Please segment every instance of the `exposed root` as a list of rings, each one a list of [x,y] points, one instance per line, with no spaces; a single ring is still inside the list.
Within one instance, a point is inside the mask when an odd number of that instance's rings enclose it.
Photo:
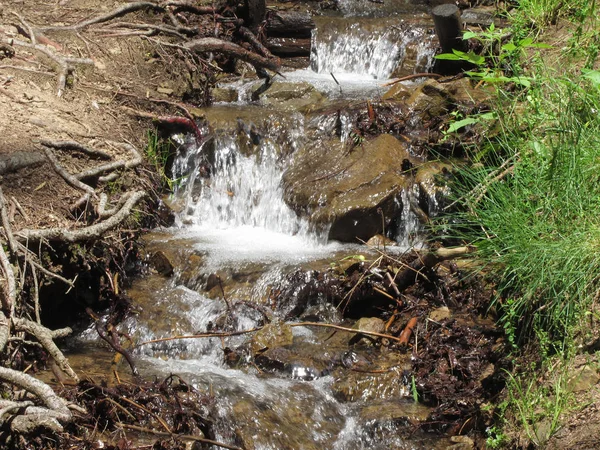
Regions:
[[[236,57],[236,58],[254,65],[255,67],[264,68],[277,72],[280,66],[278,58],[269,59],[251,52],[236,44],[216,38],[207,37],[193,40],[186,43],[184,47],[192,51],[200,53],[211,52],[217,52]]]
[[[14,39],[9,40],[11,41],[6,41],[5,43],[35,50],[43,54],[55,62],[59,66],[57,88],[57,96],[61,97],[65,90],[68,76],[74,69],[75,65],[80,64],[94,65],[94,61],[88,58],[79,58],[67,56],[64,57],[56,54],[46,46],[39,44],[28,43]]]
[[[146,193],[142,191],[134,191],[129,197],[123,206],[119,211],[109,218],[97,224],[74,230],[66,230],[62,228],[51,228],[40,230],[30,230],[26,229],[22,230],[17,233],[17,239],[23,242],[27,241],[31,243],[41,241],[74,243],[88,241],[101,238],[104,233],[116,227],[126,219],[131,213],[132,209],[140,200],[146,196]]]
[[[63,353],[60,351],[52,339],[60,337],[64,337],[72,333],[72,329],[68,328],[52,331],[38,323],[25,319],[13,318],[12,321],[16,331],[25,332],[35,337],[49,354],[55,361],[60,369],[76,382],[80,379],[71,367]]]

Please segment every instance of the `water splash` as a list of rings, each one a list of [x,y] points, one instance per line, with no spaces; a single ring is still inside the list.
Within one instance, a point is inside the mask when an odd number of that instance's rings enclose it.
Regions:
[[[364,21],[358,22],[339,21],[313,31],[311,50],[311,69],[315,72],[323,74],[352,74],[371,77],[380,80],[389,78],[396,67],[400,66],[405,62],[410,52],[411,60],[416,62],[414,66],[423,72],[430,67],[433,60],[434,48],[431,37],[426,34],[425,29],[417,27],[407,28],[400,23],[395,25],[390,24],[378,25]]]

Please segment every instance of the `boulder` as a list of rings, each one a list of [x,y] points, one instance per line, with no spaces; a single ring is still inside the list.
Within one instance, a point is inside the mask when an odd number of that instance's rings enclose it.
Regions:
[[[323,145],[310,145],[298,151],[283,178],[286,202],[300,214],[307,214],[312,223],[318,226],[331,225],[329,231],[329,239],[347,242],[366,241],[376,234],[382,233],[384,226],[401,213],[402,205],[399,201],[400,192],[411,182],[411,178],[401,169],[404,160],[417,161],[408,152],[406,144],[388,134],[384,134],[371,141],[349,149],[347,144],[336,141],[323,142]]]

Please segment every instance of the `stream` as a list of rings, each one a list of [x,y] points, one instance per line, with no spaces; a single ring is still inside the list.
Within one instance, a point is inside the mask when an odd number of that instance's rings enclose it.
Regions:
[[[212,439],[249,449],[393,449],[448,448],[448,439],[400,432],[401,428],[425,420],[431,410],[412,399],[411,388],[411,356],[373,345],[370,340],[325,328],[283,325],[288,322],[328,322],[351,327],[368,317],[345,318],[313,276],[357,256],[376,259],[377,251],[351,239],[336,240],[348,233],[360,235],[362,215],[336,221],[320,209],[333,201],[315,182],[339,177],[333,165],[314,170],[315,183],[298,181],[298,155],[325,152],[346,154],[356,136],[350,112],[358,102],[377,101],[389,88],[383,85],[399,67],[412,73],[430,69],[436,44],[429,20],[422,10],[402,4],[389,16],[391,6],[351,1],[340,3],[343,14],[316,18],[309,67],[283,73],[256,101],[254,93],[264,81],[242,80],[222,84],[219,88],[234,93],[232,101],[203,109],[202,131],[209,137],[199,147],[181,135],[173,137],[179,144],[172,171],[178,185],[169,203],[177,213],[175,226],[151,233],[144,238],[146,255],[155,269],[166,258],[167,270],[153,270],[128,289],[136,313],[121,326],[137,342],[222,330],[236,332],[263,326],[267,313],[272,324],[260,333],[228,337],[161,341],[140,346],[134,353],[139,370],[147,378],[176,374],[199,389],[215,395],[216,417]],[[393,194],[386,234],[397,243],[386,250],[398,256],[419,243],[419,219],[408,206],[411,197],[425,199],[430,214],[439,199],[409,184]],[[100,345],[94,330],[89,328],[78,339],[92,353]],[[350,210],[355,192],[351,188],[334,198],[340,209]],[[414,85],[406,81],[405,88],[410,91]]]

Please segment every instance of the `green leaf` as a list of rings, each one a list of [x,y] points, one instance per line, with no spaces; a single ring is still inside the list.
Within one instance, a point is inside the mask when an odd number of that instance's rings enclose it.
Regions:
[[[467,40],[469,39],[478,37],[479,36],[475,33],[471,31],[465,31],[462,38],[463,40]]]
[[[446,133],[452,133],[457,131],[462,127],[480,122],[479,118],[471,117],[467,117],[467,118],[451,123]]]
[[[517,46],[512,42],[508,42],[510,43],[504,44],[501,49],[509,52],[511,52],[517,49]]]
[[[463,60],[463,58],[457,55],[448,53],[443,53],[445,54],[440,54],[435,56],[436,59],[443,60],[452,60],[456,61]]]
[[[594,84],[600,87],[600,71],[596,70],[584,69],[582,69],[583,77],[589,80]]]

